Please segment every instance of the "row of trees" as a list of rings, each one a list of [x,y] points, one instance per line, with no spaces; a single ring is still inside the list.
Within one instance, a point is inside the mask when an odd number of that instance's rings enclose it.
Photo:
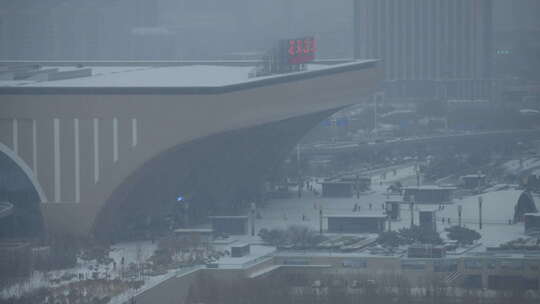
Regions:
[[[304,226],[291,226],[286,229],[273,229],[269,230],[265,228],[260,230],[259,235],[264,242],[270,245],[278,247],[289,246],[295,249],[303,249],[312,248],[328,238]],[[424,229],[416,225],[411,227],[402,228],[396,231],[388,231],[380,233],[377,242],[386,247],[395,247],[417,243],[439,245],[443,243],[439,233],[434,231]],[[455,240],[461,245],[468,245],[481,238],[481,236],[477,231],[461,226],[453,226],[445,229],[450,240]]]
[[[196,236],[176,237],[173,236],[169,237],[163,238],[158,242],[158,247],[150,259],[153,264],[157,267],[179,266],[206,263],[215,260],[224,255],[224,253],[215,251],[209,243]]]
[[[6,248],[3,253],[3,258],[0,264],[0,288],[9,285],[26,280],[34,270],[43,271],[48,271],[73,267],[77,264],[77,257],[81,255],[82,249],[80,240],[67,237],[57,237],[49,240],[49,246],[44,248],[40,253],[32,253],[32,243],[21,243],[19,247],[11,250]]]
[[[295,249],[305,249],[313,247],[326,239],[325,237],[305,226],[294,225],[284,229],[275,229],[269,230],[265,228],[261,229],[258,234],[263,241],[264,242],[273,246],[280,247],[288,245],[294,246]]]
[[[390,231],[381,233],[377,240],[378,243],[386,247],[397,247],[403,245],[408,245],[416,243],[439,245],[443,243],[439,233],[429,230],[425,230],[418,226],[414,226],[409,228],[402,228],[397,231]],[[461,226],[453,226],[445,229],[445,230],[449,239],[457,241],[460,245],[468,245],[481,238],[481,236],[477,231]]]

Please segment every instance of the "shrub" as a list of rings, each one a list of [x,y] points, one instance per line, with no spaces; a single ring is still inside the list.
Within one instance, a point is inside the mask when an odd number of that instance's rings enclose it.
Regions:
[[[264,242],[273,246],[282,246],[288,244],[292,245],[298,249],[304,249],[312,247],[325,240],[325,237],[320,235],[307,227],[303,226],[296,225],[294,226],[290,226],[287,230],[279,229],[275,229],[269,230],[265,228],[260,230],[259,235]]]
[[[471,244],[475,241],[481,238],[481,236],[477,231],[463,227],[457,226],[453,226],[444,230],[448,232],[448,238],[452,240],[456,240],[458,243],[463,244]]]
[[[411,244],[415,243],[430,244],[435,245],[442,244],[442,240],[440,237],[439,233],[432,231],[425,230],[420,227],[416,225],[410,228],[403,228],[398,231],[399,235],[403,240],[403,244]]]
[[[398,247],[398,246],[407,244],[407,240],[404,239],[398,232],[394,231],[390,231],[386,232],[383,232],[379,235],[377,239],[377,243],[383,246],[388,247]]]

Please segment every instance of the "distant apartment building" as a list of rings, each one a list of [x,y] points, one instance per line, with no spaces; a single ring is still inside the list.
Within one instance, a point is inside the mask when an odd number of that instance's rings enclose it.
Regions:
[[[428,1],[410,0],[355,0],[354,5],[355,14],[354,21],[355,37],[354,54],[356,58],[382,58],[386,76],[385,92],[387,98],[414,99],[450,98],[455,99],[470,98],[489,98],[493,86],[490,81],[492,77],[492,0],[432,0]]]
[[[496,78],[504,80],[504,87],[502,88],[503,100],[511,104],[516,104],[525,108],[538,108],[540,104],[540,94],[538,89],[540,82],[540,60],[537,55],[540,51],[540,0],[516,0],[512,1],[500,0],[494,0],[494,74]]]
[[[494,23],[495,31],[518,29],[540,29],[540,20],[539,16],[540,10],[540,1],[536,0],[514,0],[510,1],[506,0],[493,0],[494,4]]]

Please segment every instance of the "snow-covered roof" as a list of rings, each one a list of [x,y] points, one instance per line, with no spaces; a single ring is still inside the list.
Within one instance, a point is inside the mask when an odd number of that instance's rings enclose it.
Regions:
[[[449,187],[445,186],[445,187],[434,185],[424,185],[420,186],[415,186],[403,187],[403,189],[408,190],[454,190],[457,188],[453,187]]]
[[[201,65],[159,66],[94,66],[88,67],[42,66],[41,69],[57,68],[62,73],[71,72],[75,73],[84,69],[91,69],[91,74],[85,77],[77,77],[66,79],[48,80],[41,78],[16,80],[10,79],[0,80],[0,87],[82,87],[86,88],[97,87],[220,87],[238,84],[254,82],[271,79],[277,79],[294,75],[305,75],[319,71],[331,72],[349,68],[359,65],[376,62],[373,60],[363,60],[331,65],[323,64],[308,64],[305,71],[250,78],[250,72],[254,71],[254,66]]]
[[[536,115],[540,114],[540,111],[533,109],[521,109],[518,111],[522,114],[525,114]]]
[[[241,242],[243,243],[237,243],[230,246],[232,247],[244,247],[250,245],[249,243]]]
[[[387,216],[383,214],[333,214],[331,215],[326,215],[323,217],[332,218],[386,218]]]
[[[471,174],[467,175],[461,176],[461,178],[484,178],[487,176],[483,174]]]
[[[248,219],[248,216],[209,216],[210,219]]]
[[[344,184],[351,185],[355,184],[355,181],[344,181],[337,179],[339,180],[332,180],[320,182],[319,184]]]
[[[415,115],[416,113],[415,111],[411,110],[394,110],[381,115],[382,118],[384,118],[396,115]]]
[[[184,229],[180,228],[182,229],[175,229],[174,232],[177,233],[181,234],[182,233],[212,233],[213,231],[213,229],[209,228],[198,228]]]

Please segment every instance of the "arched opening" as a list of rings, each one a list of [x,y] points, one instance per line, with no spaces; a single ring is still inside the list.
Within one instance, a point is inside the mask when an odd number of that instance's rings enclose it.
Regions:
[[[7,216],[0,218],[0,239],[31,239],[40,238],[45,235],[43,220],[40,208],[41,199],[38,190],[26,172],[8,155],[0,150],[0,202],[10,202],[13,206],[13,211]]]

